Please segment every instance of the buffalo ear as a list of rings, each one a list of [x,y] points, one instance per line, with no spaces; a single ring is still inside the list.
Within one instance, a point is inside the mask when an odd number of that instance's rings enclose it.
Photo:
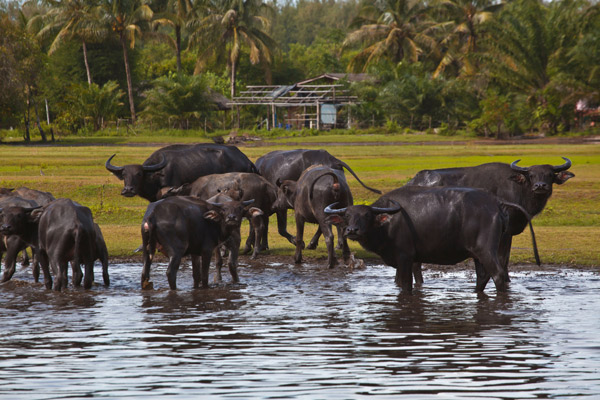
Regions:
[[[382,213],[381,214],[377,214],[375,217],[375,220],[378,225],[383,225],[389,222],[391,218],[391,216],[390,214]]]
[[[251,207],[248,211],[248,212],[251,216],[252,217],[256,217],[262,215],[264,215],[264,212],[259,208],[255,207]]]
[[[328,215],[325,220],[326,223],[336,225],[341,224],[344,222],[343,217],[337,214],[331,214],[333,215]]]
[[[521,184],[521,185],[526,183],[527,181],[527,177],[523,174],[519,173],[518,173],[511,175],[509,178],[509,180],[515,181],[516,183]]]
[[[29,213],[29,220],[34,223],[39,223],[40,218],[44,211],[44,209],[42,208],[37,208]]]
[[[553,182],[560,185],[564,183],[569,179],[575,176],[572,172],[568,171],[563,171],[556,174]]]
[[[219,221],[221,220],[221,214],[218,212],[214,210],[211,210],[204,213],[203,217],[206,219],[218,222]]]

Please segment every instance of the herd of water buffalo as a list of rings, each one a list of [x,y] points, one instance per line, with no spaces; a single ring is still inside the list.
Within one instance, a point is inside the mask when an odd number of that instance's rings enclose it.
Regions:
[[[384,194],[370,206],[353,204],[353,198],[344,174],[344,169],[351,173],[365,189],[382,194],[363,183],[349,166],[324,150],[306,150],[274,151],[266,154],[253,163],[237,147],[218,144],[169,145],[156,151],[142,164],[114,166],[112,155],[104,166],[125,184],[121,194],[127,197],[140,196],[150,201],[141,224],[143,259],[142,288],[151,288],[150,268],[157,249],[168,257],[167,277],[171,289],[176,289],[176,275],[183,256],[191,256],[194,287],[208,286],[209,266],[214,253],[217,267],[216,279],[220,280],[224,254],[234,283],[238,281],[237,260],[241,243],[240,226],[244,217],[250,221],[250,232],[243,251],[256,257],[260,251],[268,249],[268,222],[271,215],[276,214],[279,233],[295,246],[294,262],[302,262],[305,222],[318,224],[318,230],[306,248],[315,249],[322,234],[328,250],[328,266],[332,269],[337,263],[332,225],[337,227],[338,245],[347,264],[352,261],[347,239],[356,240],[366,249],[379,255],[386,264],[396,268],[396,283],[405,291],[411,291],[413,282],[422,283],[421,263],[454,264],[473,257],[476,270],[476,290],[482,292],[491,277],[498,291],[506,291],[512,236],[520,234],[529,223],[536,257],[539,264],[531,218],[542,211],[552,193],[553,184],[562,184],[572,177],[570,160],[564,157],[564,164],[523,167],[517,164],[491,163],[470,167],[421,171],[404,186]],[[67,285],[67,269],[71,262],[73,286],[92,287],[94,261],[101,260],[104,284],[109,285],[108,253],[100,228],[94,221],[90,209],[69,199],[56,199],[49,193],[26,188],[0,189],[0,257],[6,252],[2,282],[10,280],[15,271],[17,255],[23,251],[24,263],[28,263],[26,248],[31,247],[34,255],[33,275],[37,282],[41,266],[46,287],[60,290]],[[287,209],[295,210],[296,237],[287,232]]]

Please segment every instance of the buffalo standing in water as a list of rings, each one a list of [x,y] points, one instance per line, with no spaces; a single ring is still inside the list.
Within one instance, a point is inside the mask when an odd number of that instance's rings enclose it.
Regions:
[[[552,194],[553,184],[561,185],[576,175],[567,170],[573,165],[568,158],[562,157],[566,162],[561,165],[535,165],[528,167],[517,166],[519,159],[510,164],[500,163],[488,163],[477,166],[469,167],[426,170],[418,172],[412,180],[408,182],[406,186],[420,186],[435,187],[439,186],[454,187],[466,187],[483,189],[497,196],[504,201],[520,205],[532,218],[541,212]],[[522,233],[528,222],[527,218],[519,211],[512,208],[509,212],[509,229],[511,237],[500,245],[507,247],[500,250],[509,254],[512,242],[512,236]],[[420,284],[423,280],[420,264],[414,264],[413,271],[415,281]],[[504,268],[508,266],[509,257],[506,257]]]

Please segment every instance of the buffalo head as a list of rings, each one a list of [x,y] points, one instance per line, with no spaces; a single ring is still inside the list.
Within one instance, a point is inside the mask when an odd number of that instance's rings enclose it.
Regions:
[[[218,194],[207,200],[207,203],[212,206],[212,210],[205,213],[204,217],[210,220],[224,223],[227,227],[239,228],[243,218],[247,215],[255,216],[263,214],[262,210],[255,207],[250,207],[254,200],[240,201],[234,200],[228,196],[222,194]]]
[[[294,205],[296,197],[297,182],[292,180],[287,180],[281,181],[278,179],[276,183],[278,187],[277,198],[272,207],[277,210],[281,210],[294,209]]]
[[[167,165],[167,161],[163,155],[161,160],[158,164],[148,165],[133,164],[122,166],[115,166],[111,164],[111,160],[115,157],[115,153],[106,161],[105,165],[106,169],[114,174],[118,178],[124,181],[124,187],[120,195],[127,197],[132,197],[146,192],[145,188],[145,184],[148,178],[148,174],[154,173],[162,169]]]
[[[564,183],[575,175],[567,170],[571,167],[572,163],[568,158],[562,157],[566,163],[557,166],[549,165],[534,165],[530,167],[521,167],[516,164],[521,160],[517,160],[510,164],[512,170],[517,172],[509,178],[522,185],[529,185],[532,191],[537,195],[541,195],[550,196],[552,192],[552,186],[554,183],[559,185]]]
[[[15,206],[11,206],[0,209],[0,233],[7,235],[18,235],[27,233],[29,230],[34,229],[37,233],[37,228],[31,228],[30,224],[38,223],[42,213],[41,206],[27,208]]]
[[[365,238],[376,228],[390,221],[390,215],[399,211],[403,208],[397,203],[392,201],[393,206],[386,208],[375,207],[363,205],[354,205],[339,209],[332,208],[338,203],[331,204],[324,209],[324,213],[329,215],[326,222],[342,227],[344,237],[354,240],[360,240]]]

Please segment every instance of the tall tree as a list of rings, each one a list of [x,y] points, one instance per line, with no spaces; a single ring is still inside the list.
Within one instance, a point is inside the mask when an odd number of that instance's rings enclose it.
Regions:
[[[166,38],[167,42],[175,49],[176,53],[177,71],[181,72],[182,67],[181,60],[181,53],[182,49],[181,45],[182,39],[182,30],[186,24],[192,17],[194,8],[192,2],[189,0],[168,0],[165,5],[165,9],[158,13],[157,17],[154,21],[155,26],[169,26],[173,28],[175,37],[173,38],[167,35],[161,35],[162,38]]]
[[[199,17],[188,23],[191,31],[190,39],[191,45],[196,46],[201,50],[196,67],[195,73],[200,72],[207,57],[212,54],[218,57],[226,54],[228,67],[230,68],[230,86],[231,97],[235,96],[236,75],[239,59],[243,46],[248,47],[251,64],[261,64],[267,73],[269,81],[269,67],[272,61],[272,53],[278,44],[267,34],[269,23],[267,16],[273,9],[261,0],[232,0],[226,1],[212,0],[205,3]]]
[[[101,27],[96,24],[96,18],[93,12],[96,5],[96,0],[45,0],[49,8],[47,13],[38,17],[42,19],[43,27],[37,34],[42,39],[51,35],[55,35],[48,52],[50,56],[53,53],[68,40],[75,38],[81,41],[84,61],[87,77],[88,84],[92,85],[92,79],[90,71],[87,49],[87,44],[91,41],[98,41],[103,33]],[[31,22],[35,23],[37,21],[33,20]]]
[[[128,48],[134,48],[136,37],[141,36],[147,23],[153,18],[153,12],[147,4],[142,4],[140,0],[102,0],[98,9],[98,13],[102,24],[108,32],[111,32],[116,35],[122,48],[127,82],[129,103],[132,123],[136,122],[136,114],[133,93],[133,86],[128,52]]]
[[[444,71],[447,66],[457,63],[464,73],[469,75],[474,73],[476,68],[470,58],[472,54],[478,51],[478,42],[482,24],[493,19],[494,13],[502,8],[503,3],[498,3],[491,0],[439,0],[437,7],[440,12],[440,17],[442,21],[438,26],[445,32],[440,43],[443,52],[443,56],[434,74],[434,78]]]
[[[355,29],[348,34],[343,44],[346,49],[359,46],[361,50],[350,62],[348,69],[352,71],[363,71],[371,64],[377,63],[380,59],[387,59],[393,62],[404,60],[416,62],[424,51],[436,49],[435,40],[427,29],[433,25],[427,14],[430,8],[426,3],[419,0],[367,0],[362,6],[357,17],[351,22],[351,27]]]

